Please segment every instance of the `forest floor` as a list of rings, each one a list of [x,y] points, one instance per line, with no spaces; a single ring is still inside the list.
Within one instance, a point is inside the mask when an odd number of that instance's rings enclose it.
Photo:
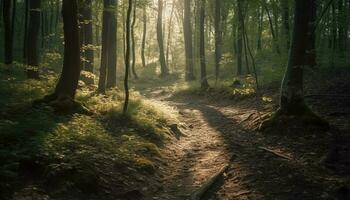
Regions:
[[[327,78],[320,76],[307,83],[307,91],[310,92],[308,103],[313,110],[331,123],[331,130],[326,130],[316,127],[310,127],[292,123],[276,129],[263,132],[257,131],[259,124],[268,117],[277,108],[278,96],[278,84],[263,90],[264,96],[249,96],[245,98],[235,99],[226,98],[224,94],[209,91],[205,94],[193,92],[183,92],[177,93],[169,86],[145,89],[143,93],[146,97],[170,106],[179,113],[179,136],[167,144],[164,150],[165,159],[158,172],[162,178],[159,191],[150,195],[145,199],[172,199],[177,200],[191,199],[197,190],[225,166],[229,165],[222,177],[214,183],[201,199],[297,199],[349,199],[349,162],[350,154],[348,149],[350,124],[349,119],[350,109],[346,102],[350,100],[348,93],[350,86],[347,82],[348,75],[337,75],[330,79],[328,72]],[[336,167],[332,170],[326,168],[323,162],[331,147],[335,148],[343,148],[341,153],[346,163],[335,163]],[[347,139],[341,144],[337,141],[336,147],[334,143],[334,135],[339,133]],[[324,87],[318,87],[317,81],[328,80]]]
[[[43,75],[41,80],[28,80],[21,66],[15,66],[10,69],[0,65],[0,104],[5,105],[0,108],[0,199],[71,199],[172,200],[188,200],[209,180],[226,165],[224,173],[214,183],[201,199],[214,199],[223,200],[230,199],[277,200],[298,199],[349,199],[349,195],[350,121],[349,73],[345,71],[323,71],[315,73],[306,81],[306,97],[308,105],[319,115],[330,122],[331,130],[325,130],[303,124],[287,123],[280,127],[262,132],[256,131],[260,123],[271,115],[278,107],[278,97],[279,83],[265,85],[257,96],[250,88],[230,88],[201,91],[195,88],[180,90],[178,77],[171,76],[165,80],[160,78],[131,81],[133,89],[128,116],[121,116],[121,106],[123,102],[122,90],[112,90],[103,95],[94,93],[96,88],[80,87],[76,98],[92,112],[91,114],[77,113],[60,114],[54,111],[49,105],[37,108],[32,106],[32,101],[50,93],[55,83],[56,77],[54,72]],[[332,147],[337,153],[329,168],[324,167],[324,159]]]

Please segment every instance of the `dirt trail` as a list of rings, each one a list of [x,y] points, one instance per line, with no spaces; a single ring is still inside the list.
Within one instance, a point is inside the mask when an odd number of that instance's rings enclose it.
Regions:
[[[175,108],[179,114],[180,128],[183,135],[168,145],[165,150],[166,164],[159,169],[162,177],[162,183],[163,187],[157,194],[153,194],[152,199],[173,200],[182,200],[189,199],[193,193],[207,180],[220,170],[224,165],[229,164],[232,156],[229,149],[229,145],[221,132],[231,133],[229,132],[237,131],[238,127],[232,127],[232,123],[227,123],[226,116],[218,114],[221,108],[208,105],[203,101],[194,101],[190,99],[174,99],[158,91],[154,91],[146,96],[149,98],[159,101]],[[226,109],[226,112],[236,116],[239,121],[245,113],[232,109]]]
[[[294,133],[306,130],[291,127],[287,137],[271,134],[263,134],[252,130],[252,124],[261,121],[261,117],[265,115],[267,111],[256,106],[256,99],[252,99],[238,103],[223,100],[219,102],[195,95],[187,95],[173,96],[161,88],[151,89],[144,93],[146,97],[155,101],[159,101],[174,108],[179,114],[179,127],[184,135],[166,145],[164,152],[166,164],[162,165],[159,170],[162,188],[154,194],[149,195],[146,199],[174,200],[183,200],[190,199],[191,195],[207,180],[220,170],[224,165],[229,164],[229,167],[221,180],[217,181],[213,188],[202,199],[235,200],[257,199],[262,200],[277,199],[281,200],[298,199],[332,199],[338,188],[344,177],[336,175],[322,166],[320,159],[328,150],[330,140],[329,133],[321,132],[317,129],[300,135]]]

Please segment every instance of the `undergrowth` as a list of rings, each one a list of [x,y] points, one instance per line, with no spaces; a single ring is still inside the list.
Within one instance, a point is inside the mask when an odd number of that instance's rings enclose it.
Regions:
[[[77,95],[77,99],[94,113],[93,115],[72,114],[68,115],[56,115],[51,107],[32,108],[31,104],[33,100],[41,98],[52,91],[57,77],[53,75],[46,76],[39,81],[35,80],[27,80],[22,66],[17,65],[10,67],[0,66],[0,103],[4,106],[0,107],[0,198],[11,198],[14,192],[18,195],[22,189],[34,184],[52,196],[69,195],[111,195],[115,198],[132,190],[141,190],[142,182],[155,173],[156,165],[155,160],[162,156],[159,149],[170,134],[167,123],[174,118],[168,115],[165,111],[151,103],[144,100],[134,92],[131,99],[130,108],[126,116],[121,114],[122,101],[123,97],[122,92],[116,89],[109,92],[105,95],[100,95],[89,89],[81,88]]]

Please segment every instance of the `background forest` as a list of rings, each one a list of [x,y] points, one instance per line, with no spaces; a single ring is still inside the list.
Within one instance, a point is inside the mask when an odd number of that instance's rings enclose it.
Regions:
[[[93,0],[0,0],[0,139],[0,199],[256,199],[349,199],[350,152],[349,117],[350,83],[350,0]]]

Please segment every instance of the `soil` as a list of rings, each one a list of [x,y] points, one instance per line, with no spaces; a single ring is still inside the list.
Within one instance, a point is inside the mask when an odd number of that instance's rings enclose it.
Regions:
[[[165,161],[159,168],[158,172],[161,178],[159,191],[147,195],[145,199],[178,200],[191,199],[191,195],[224,166],[228,163],[229,167],[220,179],[211,188],[202,199],[236,199],[240,200],[251,199],[276,199],[280,200],[295,199],[346,199],[350,198],[348,189],[349,175],[344,168],[326,168],[324,162],[328,154],[334,146],[334,133],[340,133],[347,135],[349,120],[346,116],[346,110],[349,106],[344,104],[350,99],[332,99],[343,107],[341,115],[333,114],[341,111],[329,98],[319,98],[308,101],[312,108],[317,114],[331,122],[332,128],[327,131],[314,127],[304,127],[294,123],[288,123],[269,132],[257,132],[258,125],[276,109],[278,87],[263,92],[272,96],[273,102],[259,103],[261,97],[251,97],[237,101],[220,99],[214,96],[190,94],[172,95],[170,87],[150,88],[143,92],[146,97],[172,107],[179,113],[179,128],[182,133],[180,137],[169,142],[163,152]],[[327,107],[319,106],[326,102],[332,105]],[[349,89],[350,85],[345,85],[342,89]],[[347,150],[345,157],[350,156]],[[326,89],[324,94],[329,94]]]

